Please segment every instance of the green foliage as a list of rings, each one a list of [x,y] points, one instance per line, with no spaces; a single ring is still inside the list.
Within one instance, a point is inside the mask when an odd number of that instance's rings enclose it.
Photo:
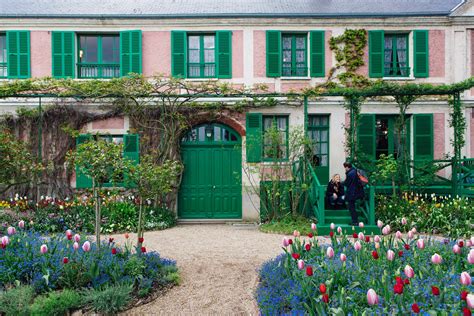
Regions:
[[[124,285],[109,286],[102,289],[94,289],[87,291],[84,300],[92,309],[96,312],[107,314],[114,314],[119,312],[127,307],[131,300],[132,287],[126,284]]]
[[[70,311],[79,307],[82,305],[82,299],[81,295],[77,292],[73,290],[65,290],[58,292],[52,292],[48,294],[41,296],[37,297],[34,302],[30,309],[32,315],[68,315]]]
[[[4,313],[6,316],[13,315],[29,315],[30,311],[29,307],[33,300],[34,296],[34,289],[30,286],[19,286],[8,290],[4,292],[0,292],[0,313]]]
[[[274,219],[260,225],[260,230],[263,232],[269,233],[288,234],[286,235],[292,234],[296,230],[300,232],[301,234],[306,235],[311,232],[310,225],[312,221],[304,216],[293,216],[290,214],[282,217],[278,219]]]
[[[392,192],[394,196],[396,192],[395,184],[395,180],[397,176],[399,170],[399,166],[398,161],[394,158],[392,154],[386,155],[382,154],[376,164],[377,171],[374,174],[375,181],[380,181],[382,184],[387,181],[391,181],[390,182],[392,186]]]

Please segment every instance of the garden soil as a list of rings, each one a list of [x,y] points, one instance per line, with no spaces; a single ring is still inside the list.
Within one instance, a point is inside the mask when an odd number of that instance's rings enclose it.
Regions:
[[[148,251],[157,251],[164,257],[175,259],[180,272],[181,284],[170,289],[164,295],[160,296],[150,303],[133,308],[125,312],[125,315],[258,315],[258,309],[255,298],[255,293],[258,283],[258,268],[266,261],[276,256],[282,252],[281,244],[283,235],[261,233],[255,225],[182,225],[162,231],[146,232],[144,244]],[[123,243],[124,239],[123,235],[115,235],[116,240]],[[130,239],[136,243],[135,235],[130,234]]]

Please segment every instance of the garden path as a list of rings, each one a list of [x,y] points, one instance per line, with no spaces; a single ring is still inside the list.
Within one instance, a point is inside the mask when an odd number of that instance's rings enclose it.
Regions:
[[[181,285],[172,288],[164,295],[149,303],[127,311],[126,315],[147,315],[151,314],[176,315],[192,315],[213,314],[225,315],[232,314],[259,315],[254,295],[258,281],[257,269],[266,261],[282,252],[281,245],[282,235],[261,233],[256,226],[208,224],[210,225],[181,225],[167,230],[145,233],[145,245],[147,249],[157,251],[164,257],[175,259],[179,268],[181,277]],[[123,236],[114,236],[119,241],[123,241]],[[135,243],[135,235],[131,237]]]

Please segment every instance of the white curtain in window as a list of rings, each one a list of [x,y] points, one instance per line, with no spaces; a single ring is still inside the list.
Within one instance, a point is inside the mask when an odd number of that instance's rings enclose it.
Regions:
[[[405,37],[400,37],[398,38],[397,39],[397,56],[401,74],[403,76],[407,76],[408,74],[406,67],[407,63],[407,38]]]
[[[393,54],[392,47],[392,37],[390,36],[386,36],[385,39],[385,51],[384,49],[385,54],[384,58],[386,73],[390,74],[392,69]]]

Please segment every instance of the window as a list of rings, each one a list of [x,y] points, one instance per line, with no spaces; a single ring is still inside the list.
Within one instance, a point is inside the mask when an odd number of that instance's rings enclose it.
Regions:
[[[111,78],[120,76],[120,39],[119,35],[79,35],[78,38],[79,47],[78,66],[78,78]]]
[[[223,142],[227,143],[232,142],[238,142],[238,137],[236,133],[225,127],[218,124],[205,124],[203,125],[195,126],[182,138],[182,142],[190,143],[203,142]]]
[[[408,34],[388,34],[386,33],[384,37],[384,77],[408,77],[410,73],[408,53]]]
[[[288,116],[263,116],[263,156],[264,160],[283,159],[288,159],[288,140],[289,136],[288,123]]]
[[[329,167],[329,115],[312,115],[308,117],[308,135],[312,142],[311,161],[313,166],[318,167]]]
[[[307,34],[282,34],[282,76],[287,77],[295,76],[298,77],[303,77],[307,76],[308,72],[307,65]]]
[[[197,34],[195,35],[188,35],[188,74],[189,78],[212,78],[216,77],[216,55],[215,34]]]
[[[6,78],[8,74],[7,69],[7,51],[6,38],[6,34],[4,33],[0,33],[0,78]]]

